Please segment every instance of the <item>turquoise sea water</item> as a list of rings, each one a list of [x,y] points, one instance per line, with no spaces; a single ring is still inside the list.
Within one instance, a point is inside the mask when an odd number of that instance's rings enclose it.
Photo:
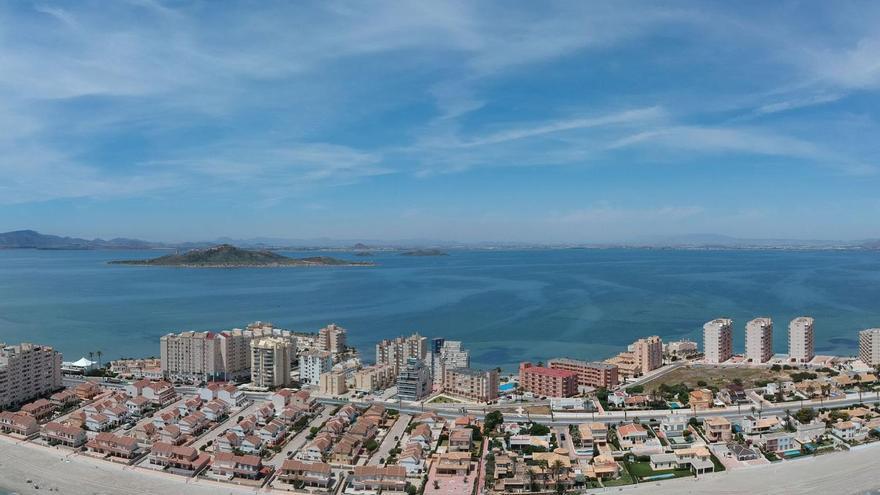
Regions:
[[[383,252],[374,257],[379,266],[370,268],[188,269],[107,265],[108,260],[159,256],[158,252],[0,250],[0,340],[11,342],[25,340],[55,345],[70,360],[100,349],[105,360],[125,356],[158,355],[158,339],[164,333],[188,329],[221,330],[263,319],[289,329],[314,331],[332,321],[349,328],[349,339],[371,362],[376,340],[418,330],[424,335],[463,340],[472,351],[473,365],[515,368],[520,359],[543,360],[559,355],[596,360],[614,354],[638,336],[657,334],[668,340],[686,337],[699,340],[704,321],[723,315],[736,319],[735,347],[742,349],[744,322],[758,315],[774,317],[776,351],[785,352],[788,320],[803,313],[816,317],[817,350],[821,353],[855,353],[858,330],[880,324],[880,252],[620,250],[603,250],[487,251],[453,251],[445,257],[409,257]],[[359,259],[348,253],[331,253],[337,257]],[[296,256],[315,253],[285,253]]]

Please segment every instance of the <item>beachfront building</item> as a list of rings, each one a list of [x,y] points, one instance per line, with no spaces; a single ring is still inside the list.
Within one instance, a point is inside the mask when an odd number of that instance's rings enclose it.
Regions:
[[[580,386],[611,389],[617,387],[618,383],[618,368],[616,365],[602,362],[589,362],[566,358],[556,358],[548,361],[547,368],[571,371],[576,373],[578,377],[578,383]]]
[[[442,383],[444,393],[450,396],[476,402],[489,402],[497,399],[498,395],[499,379],[497,370],[493,369],[485,371],[468,368],[457,367],[455,368],[446,368]]]
[[[303,385],[319,385],[321,374],[330,372],[333,366],[333,360],[330,352],[323,350],[312,350],[303,353],[300,357],[300,380]]]
[[[760,317],[752,320],[746,324],[745,337],[745,358],[749,361],[755,363],[764,363],[770,360],[773,356],[772,343],[773,326],[771,318],[767,317]]]
[[[394,339],[385,339],[376,344],[376,364],[389,366],[393,369],[393,373],[397,375],[411,357],[424,361],[427,356],[428,345],[427,338],[422,336],[417,333],[415,333],[408,337],[400,336]]]
[[[143,359],[123,359],[111,361],[110,371],[117,374],[121,378],[144,379],[161,379],[163,376],[161,363],[161,359],[157,358],[147,358]]]
[[[51,347],[29,343],[22,343],[18,345],[7,345],[0,342],[0,409],[22,404],[36,398],[58,390],[62,385],[61,373],[62,363],[62,355]]]
[[[619,375],[626,377],[635,377],[643,375],[662,366],[663,350],[662,340],[657,335],[640,339],[628,346],[628,350],[620,353],[616,356],[605,361],[605,363],[612,365],[617,366]]]
[[[875,366],[880,365],[880,328],[865,329],[859,333],[859,359],[866,364],[870,366]]]
[[[189,381],[205,381],[213,379],[229,379],[246,376],[250,367],[250,348],[251,335],[240,330],[216,333],[187,331],[177,334],[168,334],[160,338],[160,360],[162,373],[167,379]]]
[[[333,371],[329,372],[321,373],[319,380],[319,391],[323,394],[335,396],[344,394],[348,392],[346,381],[346,375],[342,372]]]
[[[578,374],[572,371],[536,366],[528,362],[522,362],[519,368],[520,386],[523,390],[539,396],[556,397],[569,397],[577,394],[578,380]]]
[[[431,372],[436,386],[442,386],[445,375],[445,370],[460,368],[468,368],[470,364],[469,351],[463,348],[461,341],[443,341],[438,350],[434,352],[433,345],[436,345],[436,339],[432,339],[431,368]]]
[[[392,367],[388,365],[374,365],[362,369],[353,373],[354,390],[368,393],[386,389],[394,385],[396,380],[396,376],[393,371]]]
[[[403,400],[418,401],[430,394],[432,389],[431,384],[430,371],[425,365],[423,361],[415,357],[410,357],[407,361],[405,366],[400,371],[397,381],[399,399]]]
[[[798,363],[806,363],[810,361],[815,357],[814,348],[814,333],[813,331],[814,319],[810,317],[802,316],[792,320],[789,325],[789,359]]]
[[[319,488],[327,491],[332,485],[333,477],[331,467],[329,464],[317,462],[315,463],[307,463],[292,459],[286,459],[283,463],[280,471],[278,475],[278,479],[285,483],[303,486],[305,488]]]
[[[683,340],[674,341],[664,344],[664,354],[670,357],[685,358],[698,354],[698,345],[696,342],[686,339],[681,339]]]
[[[329,352],[334,356],[345,352],[347,337],[347,333],[346,329],[333,323],[332,323],[320,329],[318,333],[317,344],[318,349]]]
[[[661,367],[663,356],[663,345],[660,336],[649,336],[651,337],[642,338],[636,341],[633,345],[633,352],[637,364],[640,368],[641,374],[646,374]]]
[[[703,329],[704,351],[704,356],[706,363],[713,364],[720,364],[732,358],[733,354],[733,324],[732,320],[725,318],[718,318],[704,324]]]
[[[290,372],[292,355],[296,352],[290,339],[275,337],[263,337],[251,341],[251,383],[256,386],[269,388],[289,386],[291,382]]]

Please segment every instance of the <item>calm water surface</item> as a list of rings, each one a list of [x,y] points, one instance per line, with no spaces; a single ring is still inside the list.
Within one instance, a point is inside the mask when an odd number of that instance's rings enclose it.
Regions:
[[[100,349],[106,358],[157,355],[160,335],[183,330],[222,330],[262,319],[290,329],[314,331],[332,321],[349,328],[349,340],[371,361],[374,357],[373,343],[380,338],[412,332],[463,340],[472,351],[473,365],[514,368],[521,359],[543,360],[560,355],[588,359],[608,357],[639,336],[659,333],[664,339],[690,338],[700,340],[702,323],[719,315],[735,318],[735,348],[742,349],[744,323],[753,316],[768,315],[776,321],[775,346],[780,353],[786,350],[788,320],[803,313],[816,317],[817,352],[851,354],[857,350],[857,330],[880,325],[880,252],[780,251],[576,250],[518,251],[454,251],[446,257],[409,257],[384,252],[373,257],[379,265],[371,268],[189,269],[107,265],[107,260],[154,257],[163,253],[144,251],[68,251],[0,250],[0,340],[11,342],[25,340],[54,345],[70,360]],[[337,257],[359,259],[348,253],[333,253]],[[298,257],[315,253],[284,253]]]

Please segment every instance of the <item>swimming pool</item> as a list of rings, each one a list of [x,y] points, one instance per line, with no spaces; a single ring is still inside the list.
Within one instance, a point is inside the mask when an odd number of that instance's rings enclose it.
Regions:
[[[516,387],[516,383],[512,382],[507,382],[509,383],[504,383],[500,385],[499,386],[499,391],[504,392],[508,392],[513,391]]]
[[[783,450],[782,455],[785,457],[796,457],[802,455],[802,453],[800,449],[792,449],[784,451]]]

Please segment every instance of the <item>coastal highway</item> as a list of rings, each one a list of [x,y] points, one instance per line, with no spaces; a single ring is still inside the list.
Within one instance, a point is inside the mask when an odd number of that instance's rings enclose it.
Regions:
[[[551,415],[537,414],[519,414],[504,410],[504,420],[521,422],[532,421],[555,426],[561,426],[592,421],[608,423],[616,423],[637,418],[641,420],[660,419],[674,414],[700,418],[715,417],[740,418],[752,414],[750,406],[716,408],[705,410],[680,409],[676,410],[650,410],[616,411],[589,413],[555,412]],[[874,394],[863,394],[862,401],[857,394],[850,394],[845,398],[823,401],[798,401],[766,407],[755,406],[755,415],[784,414],[786,410],[795,411],[802,406],[816,409],[823,407],[845,407],[865,402],[873,402],[877,400]],[[453,418],[463,415],[462,408],[470,415],[482,419],[491,409],[485,406],[461,405],[453,409],[420,403],[386,401],[385,406],[399,409],[401,413],[407,413],[416,415],[426,411],[433,411],[442,417]],[[367,402],[317,398],[320,403],[338,405],[350,403],[358,405],[369,406],[372,402]]]

